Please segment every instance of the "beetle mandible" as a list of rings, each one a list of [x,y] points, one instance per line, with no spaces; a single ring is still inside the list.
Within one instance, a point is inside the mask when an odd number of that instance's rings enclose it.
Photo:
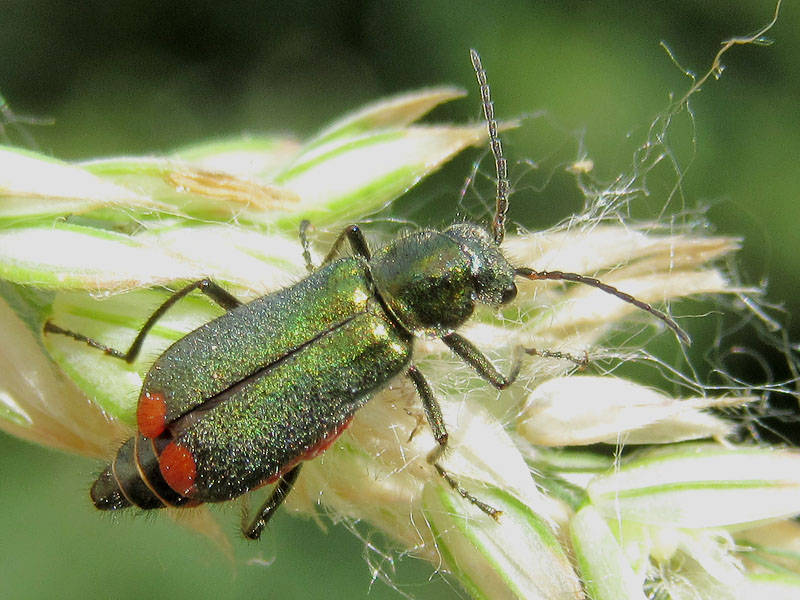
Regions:
[[[304,221],[300,234],[309,275],[288,287],[244,304],[208,278],[189,284],[169,297],[146,321],[127,352],[118,351],[88,337],[46,322],[44,332],[65,335],[130,363],[135,360],[150,329],[168,309],[195,289],[202,292],[228,312],[179,339],[158,357],[146,375],[137,406],[137,433],[122,446],[91,488],[91,498],[98,509],[185,507],[233,499],[265,484],[278,483],[253,520],[242,524],[245,537],[256,539],[293,486],[304,461],[318,456],[347,427],[356,411],[397,375],[404,374],[415,385],[437,445],[428,455],[428,461],[455,491],[495,519],[500,513],[465,490],[440,463],[448,443],[448,433],[431,386],[412,360],[415,339],[439,339],[499,391],[515,382],[525,353],[543,354],[533,349],[517,348],[510,372],[504,376],[478,348],[456,331],[471,317],[477,303],[498,307],[510,303],[517,294],[515,278],[560,280],[591,285],[660,318],[687,344],[689,338],[669,316],[599,280],[574,273],[514,267],[501,254],[508,203],[509,181],[488,84],[478,53],[470,52],[477,79],[497,176],[496,205],[490,230],[470,223],[457,223],[442,231],[424,230],[404,235],[372,253],[358,225],[345,228],[318,269],[311,263]],[[352,256],[337,258],[345,242],[352,248]]]

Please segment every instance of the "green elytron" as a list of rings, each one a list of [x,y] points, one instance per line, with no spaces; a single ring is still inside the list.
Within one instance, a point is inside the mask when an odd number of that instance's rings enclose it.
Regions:
[[[515,277],[564,280],[592,285],[655,315],[688,341],[686,335],[669,317],[630,296],[592,278],[558,271],[544,272],[510,265],[499,249],[504,236],[509,184],[486,77],[476,52],[470,53],[478,80],[498,179],[496,208],[490,232],[474,224],[456,224],[442,231],[422,230],[399,238],[372,254],[358,226],[352,225],[343,231],[318,270],[305,252],[309,275],[295,285],[244,304],[208,279],[192,283],[170,297],[146,322],[129,350],[124,353],[48,322],[45,332],[66,335],[128,362],[134,361],[150,328],[172,305],[197,288],[228,311],[177,341],[156,360],[146,376],[137,409],[138,434],[124,444],[118,454],[93,485],[91,495],[97,509],[115,510],[134,505],[146,509],[230,500],[270,482],[278,484],[253,520],[242,527],[244,535],[255,540],[291,489],[304,461],[319,455],[346,428],[355,412],[397,375],[406,375],[414,384],[437,443],[427,459],[454,490],[494,518],[499,512],[468,493],[439,463],[449,439],[438,403],[427,380],[412,362],[415,339],[439,339],[495,388],[504,389],[516,380],[523,354],[543,354],[537,350],[518,348],[510,374],[504,375],[472,344],[457,333],[479,303],[500,307],[516,298]],[[345,241],[352,247],[352,257],[337,258]],[[306,244],[304,223],[300,235]]]

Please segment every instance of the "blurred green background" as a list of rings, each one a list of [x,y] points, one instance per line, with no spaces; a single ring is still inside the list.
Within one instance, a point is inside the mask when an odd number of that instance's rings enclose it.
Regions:
[[[578,158],[578,140],[594,161],[596,177],[607,180],[630,169],[632,153],[645,139],[650,122],[668,106],[670,94],[682,95],[691,83],[658,44],[663,39],[685,69],[705,73],[722,40],[755,31],[772,17],[774,3],[761,0],[652,2],[630,1],[376,1],[223,3],[219,2],[81,3],[0,0],[0,90],[16,113],[54,122],[27,128],[39,148],[59,158],[76,159],[107,154],[157,152],[210,137],[248,132],[291,132],[304,137],[346,111],[386,94],[448,82],[469,90],[469,98],[434,113],[434,120],[478,119],[479,111],[467,49],[478,48],[488,71],[499,116],[506,118],[538,114],[506,139],[511,162],[526,159],[542,163]],[[161,515],[109,518],[93,512],[86,491],[99,465],[0,435],[1,515],[0,597],[5,598],[362,598],[458,598],[462,594],[425,564],[410,558],[399,560],[393,579],[400,592],[376,580],[364,559],[367,546],[340,526],[325,533],[309,521],[279,515],[258,546],[236,541],[239,559],[234,566],[210,542],[182,530]],[[673,209],[709,206],[710,230],[745,237],[739,272],[745,284],[769,283],[766,300],[798,313],[800,193],[800,18],[797,3],[787,3],[770,36],[775,45],[736,47],[722,59],[727,68],[721,80],[708,82],[693,100],[696,132],[677,122],[670,145],[685,166],[695,138],[697,152],[682,181],[683,199]],[[523,176],[509,217],[531,228],[546,228],[581,207],[573,181],[554,169],[548,185],[539,191],[544,173],[517,163],[514,173]],[[479,154],[473,151],[425,183],[403,206],[412,219],[438,224],[452,217],[458,189]],[[747,343],[765,357],[776,380],[786,377],[781,356],[747,334],[728,343]],[[666,200],[665,187],[654,186],[649,197],[637,200],[637,215],[655,217]],[[233,535],[239,520],[234,509],[220,516]],[[452,208],[437,215],[424,210],[432,203]],[[791,340],[800,337],[786,315]],[[265,562],[246,563],[251,555],[260,555]],[[484,159],[481,171],[490,174],[492,165]],[[13,127],[8,136],[22,141]]]

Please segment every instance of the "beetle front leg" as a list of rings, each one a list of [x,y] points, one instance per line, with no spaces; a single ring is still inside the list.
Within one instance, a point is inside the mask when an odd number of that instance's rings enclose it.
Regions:
[[[484,379],[497,389],[502,390],[512,385],[517,378],[521,369],[522,357],[526,349],[520,345],[515,348],[511,369],[508,375],[503,375],[481,351],[471,342],[455,332],[443,337],[442,341],[460,358],[469,365]]]
[[[188,285],[171,295],[147,320],[137,335],[127,352],[123,352],[105,345],[82,334],[61,328],[48,320],[44,326],[44,332],[63,335],[85,343],[91,347],[101,351],[110,356],[123,360],[128,363],[133,363],[141,350],[145,338],[157,321],[163,316],[166,311],[192,291],[198,289],[227,311],[242,304],[239,300],[210,279],[204,278]]]
[[[282,504],[292,488],[300,472],[302,464],[298,464],[287,473],[282,475],[275,488],[259,510],[257,515],[248,526],[246,524],[250,517],[246,511],[242,517],[242,532],[245,537],[251,540],[257,540],[278,507]]]
[[[411,364],[408,369],[407,375],[413,383],[421,399],[426,416],[438,445],[427,455],[427,460],[436,470],[441,477],[461,496],[492,518],[497,521],[502,512],[479,500],[459,484],[457,480],[442,467],[439,462],[447,450],[449,436],[446,430],[440,407],[428,382],[415,365]]]
[[[443,342],[460,358],[469,365],[485,380],[498,390],[504,390],[515,382],[519,375],[522,365],[523,355],[528,355],[569,360],[581,367],[585,367],[589,362],[587,353],[580,357],[576,357],[571,354],[557,351],[541,350],[525,347],[520,345],[515,348],[511,368],[508,375],[503,375],[485,355],[471,342],[457,333],[452,333],[442,338]]]

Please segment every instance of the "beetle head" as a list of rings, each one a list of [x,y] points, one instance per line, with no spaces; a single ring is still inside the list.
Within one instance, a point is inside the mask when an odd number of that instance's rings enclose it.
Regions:
[[[476,302],[497,306],[511,301],[516,295],[513,267],[507,262],[487,232],[477,226],[457,223],[443,232],[428,230],[420,231],[398,239],[378,251],[370,261],[370,268],[376,288],[386,306],[408,332],[418,337],[430,339],[444,337],[465,323],[473,313]]]
[[[514,269],[507,261],[493,241],[489,233],[479,226],[466,223],[453,225],[444,231],[445,235],[461,244],[464,251],[470,259],[472,276],[474,281],[474,290],[476,301],[493,306],[503,305],[512,301],[516,297],[517,289],[514,281],[515,275]]]

